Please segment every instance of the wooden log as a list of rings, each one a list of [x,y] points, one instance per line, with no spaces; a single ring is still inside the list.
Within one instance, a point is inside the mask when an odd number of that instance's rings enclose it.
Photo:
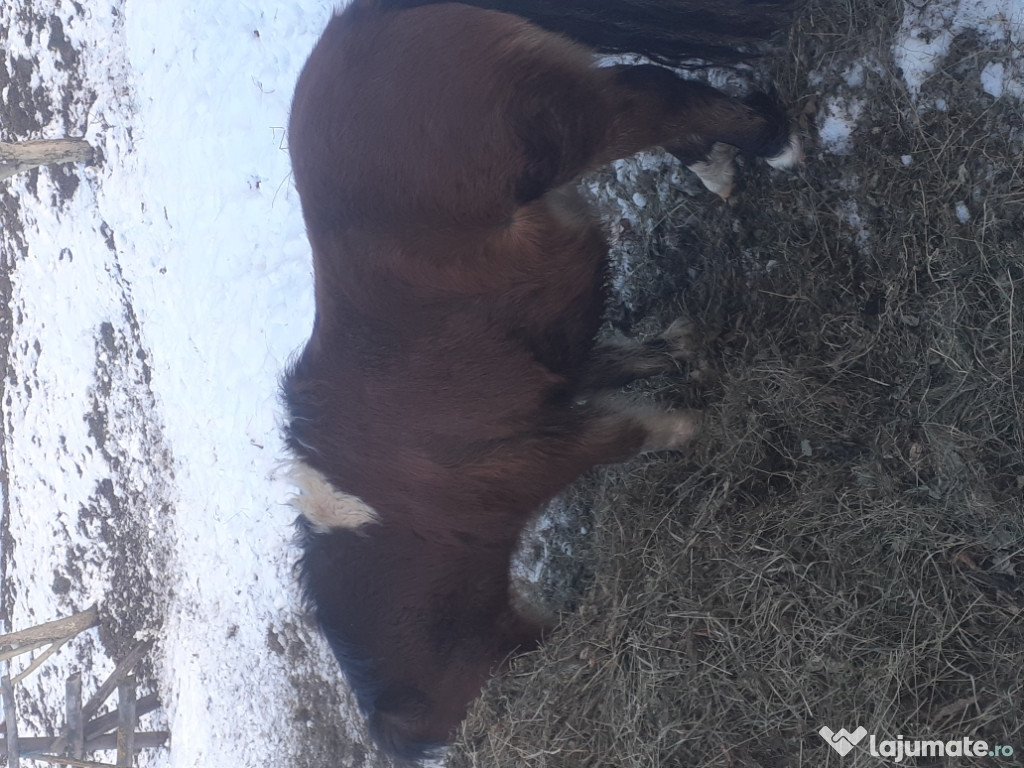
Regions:
[[[73,638],[71,636],[53,642],[45,651],[40,654],[22,671],[12,680],[13,684],[16,685],[22,682],[33,672],[44,663],[47,659],[58,651]]]
[[[116,729],[117,725],[117,711],[96,717],[85,726],[85,737],[87,741]],[[137,700],[136,706],[136,722],[143,716],[159,708],[160,704],[157,694],[148,694]],[[55,748],[51,751],[59,752],[60,750]]]
[[[7,648],[4,650],[0,651],[0,661],[10,660],[15,657],[32,651],[47,645],[51,642],[47,640],[39,640],[37,641],[20,644],[13,648]],[[2,639],[9,636],[0,636],[0,648],[6,648],[2,643]]]
[[[33,760],[38,760],[60,765],[73,766],[77,768],[119,768],[111,764],[85,760],[80,760],[47,754],[37,754],[32,757]]]
[[[65,139],[25,141],[14,143],[0,143],[0,181],[20,173],[44,165],[83,162],[90,162],[95,154],[91,145],[83,139],[66,138]]]
[[[16,704],[12,685],[9,675],[3,675],[0,679],[0,696],[3,702],[7,729],[6,747],[7,761],[8,768],[20,768],[20,751],[16,715]]]
[[[73,637],[98,624],[98,611],[95,605],[82,612],[26,629],[0,636],[0,659],[9,658],[50,643]]]
[[[81,760],[43,753],[32,755],[33,760],[43,761],[55,764],[69,766],[73,766],[77,768],[119,768],[116,765],[86,760]]]
[[[155,731],[151,732],[134,733],[134,746],[135,750],[155,748],[165,746],[170,738],[170,733],[166,731]],[[117,734],[111,733],[101,735],[88,741],[86,748],[89,752],[105,749],[116,749]]]
[[[131,768],[134,761],[134,741],[136,726],[136,701],[135,680],[134,676],[129,676],[118,684],[118,700],[117,755],[117,765],[126,768]]]
[[[135,646],[117,666],[107,679],[83,707],[83,719],[90,720],[113,692],[123,677],[128,674],[131,670],[148,652],[154,644],[154,640],[150,639]]]
[[[54,746],[55,740],[51,737],[20,737],[19,746],[24,760],[35,759],[35,752],[60,753]],[[163,731],[145,732],[135,734],[135,746],[136,750],[162,747],[166,745],[170,736],[169,732]],[[102,750],[117,750],[117,733],[104,733],[86,741],[83,751],[89,753]],[[0,756],[5,754],[7,740],[0,738]],[[70,759],[82,759],[73,757]]]
[[[116,711],[101,715],[83,725],[83,742],[81,747],[76,747],[71,729],[72,723],[71,709],[68,708],[68,725],[63,730],[61,736],[55,739],[48,737],[41,737],[37,740],[21,738],[22,751],[33,750],[45,750],[57,754],[64,753],[70,745],[73,758],[82,758],[87,750],[102,749],[116,749],[116,733],[110,733],[117,728],[118,715]],[[147,694],[136,702],[136,720],[160,708],[158,694]],[[152,744],[146,740],[153,736],[136,733],[136,749],[153,746],[160,746],[160,744]],[[153,732],[159,734],[167,736],[166,732]],[[4,745],[0,747],[0,754],[3,754]],[[7,744],[0,738],[0,745]],[[96,746],[99,742],[106,746]]]

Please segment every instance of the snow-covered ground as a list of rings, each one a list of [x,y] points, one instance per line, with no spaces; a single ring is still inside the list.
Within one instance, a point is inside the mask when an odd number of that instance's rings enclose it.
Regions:
[[[248,768],[278,762],[299,765],[303,723],[296,720],[296,674],[335,676],[332,660],[303,621],[291,575],[289,492],[278,475],[282,459],[276,386],[279,374],[308,333],[313,314],[308,249],[289,172],[284,125],[297,72],[332,10],[329,0],[159,3],[32,0],[32,18],[54,18],[79,58],[74,69],[93,98],[69,105],[69,120],[42,120],[41,137],[81,133],[102,152],[103,162],[77,171],[81,182],[70,196],[61,192],[62,171],[46,170],[5,182],[20,211],[24,239],[4,236],[4,266],[10,272],[12,328],[3,403],[4,509],[14,545],[5,555],[5,608],[12,629],[31,626],[120,593],[123,612],[133,577],[146,584],[140,610],[158,631],[157,680],[174,746],[147,759],[150,765]],[[916,95],[956,34],[968,28],[1005,53],[984,69],[984,90],[995,98],[1024,99],[1024,13],[1018,0],[948,0],[909,11],[893,54],[904,72],[908,92]],[[55,24],[34,25],[21,3],[5,4],[0,10],[8,69],[18,61],[34,62],[33,84],[60,104],[69,69],[50,44]],[[65,675],[85,659],[94,686],[113,666],[92,632],[49,663],[24,690],[27,730],[58,718]],[[817,116],[824,151],[840,155],[857,138],[858,100],[825,99]],[[110,556],[112,538],[139,559],[125,575]],[[116,517],[135,533],[124,542],[103,520]],[[642,218],[643,199],[628,198],[622,213]],[[2,106],[4,140],[39,137],[11,134]],[[861,75],[853,68],[845,79],[855,92]]]
[[[42,137],[62,136],[86,125],[85,137],[103,153],[103,164],[81,170],[81,182],[71,199],[53,206],[58,190],[48,170],[30,192],[28,174],[8,182],[20,205],[27,250],[3,255],[11,269],[13,328],[4,412],[7,523],[15,542],[5,577],[11,627],[24,628],[106,599],[115,576],[101,520],[120,506],[141,524],[153,547],[137,576],[154,578],[152,602],[165,612],[157,668],[174,747],[165,758],[170,766],[252,766],[266,764],[268,754],[289,754],[292,662],[279,651],[290,628],[301,624],[291,572],[291,514],[286,505],[288,490],[275,476],[282,454],[278,432],[277,377],[312,325],[312,301],[308,247],[290,178],[284,131],[292,89],[300,67],[333,9],[331,2],[222,4],[90,3],[86,7],[58,0],[41,16],[58,15],[65,36],[80,56],[79,73],[97,97],[75,125],[45,125]],[[11,8],[6,56],[38,62],[38,86],[60,89],[66,76],[44,30],[40,35]],[[63,682],[65,668],[92,657],[94,678],[108,674],[111,662],[86,650],[62,653],[26,690]],[[62,579],[75,559],[70,586]]]
[[[894,48],[895,63],[902,68],[909,92],[916,96],[926,80],[942,63],[948,54],[954,37],[968,30],[977,32],[983,51],[1001,52],[985,65],[981,74],[982,85],[986,93],[996,98],[1007,94],[1019,101],[1024,99],[1024,5],[1018,0],[948,0],[942,3],[908,4],[901,30],[902,41]]]

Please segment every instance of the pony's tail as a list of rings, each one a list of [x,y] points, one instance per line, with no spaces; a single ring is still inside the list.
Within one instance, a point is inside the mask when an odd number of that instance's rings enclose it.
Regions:
[[[559,33],[604,53],[617,54],[639,54],[663,64],[678,65],[692,64],[696,59],[725,63],[760,55],[765,42],[778,31],[788,26],[800,0],[457,0],[468,5],[518,15],[549,31]],[[362,5],[383,9],[401,9],[433,4],[448,0],[358,0]]]

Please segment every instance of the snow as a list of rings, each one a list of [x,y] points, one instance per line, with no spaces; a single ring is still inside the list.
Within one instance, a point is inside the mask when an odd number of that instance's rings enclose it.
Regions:
[[[88,111],[86,137],[106,158],[102,165],[82,170],[83,181],[68,204],[53,206],[57,188],[49,171],[41,171],[34,195],[25,174],[8,182],[22,209],[28,253],[16,258],[10,303],[15,319],[4,409],[10,527],[16,537],[8,583],[18,599],[9,608],[12,628],[28,627],[104,599],[112,583],[111,563],[104,562],[100,524],[79,526],[79,510],[103,504],[96,488],[114,476],[138,493],[137,515],[155,544],[171,561],[160,587],[167,602],[159,686],[175,748],[152,759],[167,766],[256,766],[289,751],[286,661],[267,647],[267,628],[301,623],[293,578],[289,492],[277,470],[282,460],[276,380],[311,328],[312,302],[309,250],[291,181],[284,134],[290,98],[299,69],[332,11],[332,3],[246,3],[226,14],[221,3],[126,3],[123,16],[116,7],[92,2],[80,16],[69,3],[56,0],[52,8],[82,58],[81,69],[98,98]],[[47,55],[45,35],[26,41],[11,10],[10,56],[39,58],[39,87],[60,87],[66,77]],[[54,563],[63,563],[71,550],[80,558],[80,577],[63,600],[53,595]],[[146,361],[113,361],[103,338],[134,339],[147,351]],[[62,680],[77,655],[64,651],[34,686]],[[101,391],[109,395],[102,409],[109,437],[102,441],[89,419]],[[258,670],[268,685],[256,698],[245,670]],[[111,669],[96,653],[94,679]],[[151,395],[126,394],[147,378]],[[80,641],[79,657],[96,643],[87,636]],[[65,126],[52,124],[43,135],[62,135]],[[326,650],[316,662],[334,670]]]
[[[864,104],[861,100],[848,100],[841,97],[829,97],[824,104],[823,113],[819,121],[819,139],[823,148],[830,153],[841,155],[849,154],[853,147],[853,136],[857,122],[863,110]]]
[[[982,86],[985,92],[997,99],[1001,97],[1004,91],[1004,81],[1006,77],[1006,68],[1003,63],[990,62],[983,69],[981,75]]]
[[[982,44],[982,60],[989,59],[980,73],[980,87],[995,99],[1009,97],[1024,103],[1024,7],[1019,0],[947,0],[942,3],[905,4],[905,15],[892,52],[895,63],[901,69],[908,92],[918,107],[947,111],[946,101],[942,97],[921,101],[920,94],[929,77],[942,66],[956,37],[969,31],[976,32]],[[827,153],[840,156],[851,154],[856,146],[858,122],[862,116],[866,101],[856,95],[869,85],[868,74],[881,75],[884,70],[879,62],[867,60],[847,65],[841,75],[850,92],[826,94],[822,100],[817,116],[818,136],[822,149]],[[812,85],[819,85],[825,80],[821,72],[811,72],[809,78]]]
[[[1021,52],[1024,41],[1024,5],[1018,0],[948,0],[940,3],[907,3],[899,41],[893,50],[896,63],[901,69],[909,91],[916,98],[929,76],[941,66],[955,37],[969,30],[975,31],[987,49],[982,55],[1007,57],[1003,62],[992,62],[999,70],[986,68],[981,75],[985,90],[996,98],[1007,92],[1019,100],[1024,99],[1024,57]]]

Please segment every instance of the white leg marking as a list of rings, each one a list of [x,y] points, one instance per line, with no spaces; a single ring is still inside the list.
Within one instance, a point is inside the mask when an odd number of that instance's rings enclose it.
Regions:
[[[697,351],[700,345],[700,341],[693,324],[687,318],[678,318],[664,331],[658,337],[664,340],[672,347],[672,358],[689,362],[695,359]]]
[[[719,142],[713,145],[707,159],[703,161],[699,161],[688,166],[701,180],[706,188],[716,194],[724,200],[730,196],[734,188],[735,167],[734,158],[737,150],[732,146]]]
[[[799,138],[796,134],[791,134],[786,147],[781,153],[774,157],[765,159],[771,167],[779,169],[788,169],[802,162],[803,158],[802,144]]]
[[[366,524],[380,523],[377,512],[358,497],[338,491],[320,472],[301,461],[294,461],[288,474],[289,479],[298,492],[291,499],[292,506],[315,526],[319,532],[325,532],[333,528],[339,528],[355,530]]]
[[[668,450],[681,450],[701,433],[703,418],[702,412],[695,410],[674,411],[676,412],[651,411],[644,415],[644,423],[648,430],[648,436],[640,452]]]

